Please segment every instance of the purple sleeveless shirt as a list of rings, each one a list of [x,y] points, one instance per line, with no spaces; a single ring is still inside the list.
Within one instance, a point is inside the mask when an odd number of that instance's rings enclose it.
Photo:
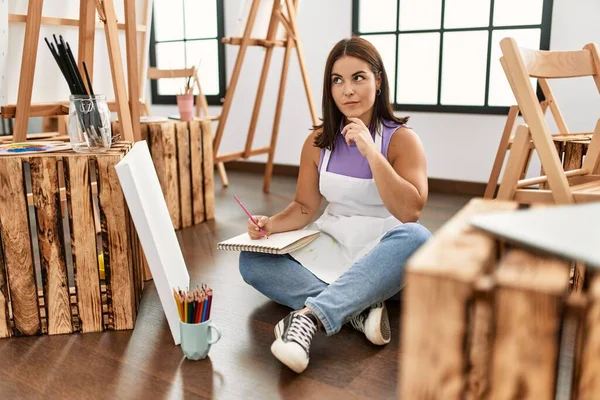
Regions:
[[[364,179],[371,179],[373,175],[367,160],[360,152],[355,144],[348,146],[340,132],[341,128],[336,136],[334,149],[331,153],[327,171],[332,173]],[[393,134],[402,124],[391,121],[384,121],[381,126],[382,144],[382,154],[387,159],[388,148]],[[321,149],[319,165],[318,171],[320,172],[325,153],[325,149]],[[371,131],[372,135],[375,141],[375,133]]]

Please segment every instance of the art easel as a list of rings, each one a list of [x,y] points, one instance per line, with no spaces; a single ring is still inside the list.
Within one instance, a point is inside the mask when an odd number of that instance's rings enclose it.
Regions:
[[[274,0],[269,23],[266,39],[251,38],[252,32],[259,8],[260,0],[253,0],[242,37],[235,37],[223,38],[222,43],[240,46],[230,83],[225,98],[214,142],[213,150],[215,155],[215,163],[226,162],[261,154],[269,154],[265,172],[263,187],[263,192],[269,192],[275,149],[279,126],[291,51],[295,46],[304,84],[313,125],[318,123],[316,110],[305,64],[302,49],[302,44],[299,38],[296,17],[298,0],[285,0],[285,12],[282,5],[283,0]],[[265,48],[265,56],[248,133],[244,150],[220,155],[218,152],[245,56],[248,46],[260,46]],[[274,47],[284,47],[285,51],[272,131],[270,145],[262,148],[253,149],[252,145],[257,124],[261,104]],[[283,41],[276,38],[280,22],[285,29],[286,37]]]
[[[25,17],[26,24],[19,86],[16,105],[2,106],[2,118],[16,118],[13,139],[14,143],[27,140],[28,118],[36,116],[55,116],[68,114],[68,102],[62,102],[38,104],[31,104],[33,84],[41,24],[77,26],[79,30],[78,57],[78,65],[82,70],[82,62],[86,61],[91,78],[93,74],[94,42],[96,23],[96,10],[104,26],[109,56],[109,62],[115,95],[115,105],[123,138],[128,141],[138,141],[140,137],[140,125],[131,121],[139,121],[140,111],[137,50],[137,31],[145,31],[147,26],[136,27],[135,0],[124,0],[125,24],[121,26],[125,29],[128,78],[129,100],[126,87],[118,36],[118,27],[113,0],[80,0],[80,20],[42,17],[43,0],[29,0],[27,16],[10,16],[9,21],[18,21]]]

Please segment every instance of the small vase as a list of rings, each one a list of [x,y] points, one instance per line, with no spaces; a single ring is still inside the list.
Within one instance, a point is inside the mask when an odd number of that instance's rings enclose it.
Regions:
[[[179,111],[181,121],[191,121],[193,118],[194,103],[193,98],[193,94],[191,93],[189,94],[177,95],[177,103]]]

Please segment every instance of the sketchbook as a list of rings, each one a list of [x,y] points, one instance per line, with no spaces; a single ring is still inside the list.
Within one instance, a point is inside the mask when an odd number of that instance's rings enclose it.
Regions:
[[[320,231],[316,230],[298,230],[273,234],[265,238],[254,240],[251,239],[247,232],[217,244],[217,249],[222,250],[258,252],[272,254],[286,254],[299,249],[307,245],[314,240],[320,235]]]

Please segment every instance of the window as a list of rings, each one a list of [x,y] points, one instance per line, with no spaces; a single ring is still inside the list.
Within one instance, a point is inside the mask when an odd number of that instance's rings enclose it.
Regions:
[[[499,61],[501,54],[499,43],[504,37],[513,37],[521,47],[549,50],[550,29],[552,13],[552,0],[353,0],[353,33],[371,41],[381,53],[390,83],[391,100],[397,110],[502,114],[507,113],[507,107],[516,103]]]
[[[197,66],[201,86],[209,104],[214,105],[220,105],[225,94],[225,62],[223,45],[220,41],[224,34],[223,0],[154,0],[153,19],[150,42],[150,65],[162,69],[179,69]],[[176,104],[175,95],[180,93],[184,83],[184,79],[162,79],[151,81],[152,100],[154,104]]]

